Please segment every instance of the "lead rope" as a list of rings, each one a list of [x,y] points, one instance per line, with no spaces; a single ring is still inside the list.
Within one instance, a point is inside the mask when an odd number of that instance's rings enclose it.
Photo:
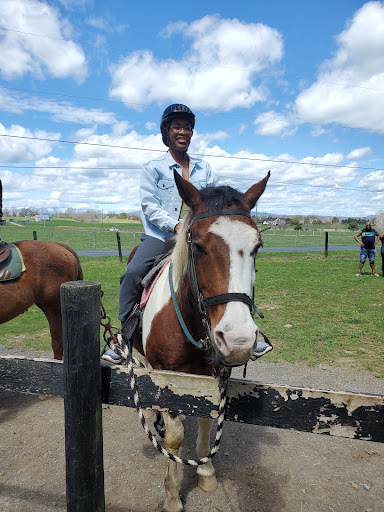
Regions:
[[[157,450],[172,461],[195,467],[205,464],[218,452],[221,439],[225,414],[227,391],[228,374],[227,373],[222,377],[220,379],[220,393],[219,416],[217,422],[217,430],[214,444],[209,454],[205,457],[198,460],[181,458],[172,454],[160,445],[155,435],[151,431],[144,416],[137,389],[137,378],[133,370],[133,364],[137,365],[143,368],[146,368],[141,362],[130,353],[127,358],[127,364],[131,390],[133,391],[134,402],[141,421],[142,426],[150,441]]]

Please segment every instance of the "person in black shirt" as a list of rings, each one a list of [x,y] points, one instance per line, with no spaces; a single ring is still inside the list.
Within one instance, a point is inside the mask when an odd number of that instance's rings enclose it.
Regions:
[[[372,275],[377,276],[380,274],[376,273],[374,264],[375,260],[375,247],[379,240],[380,236],[378,232],[372,228],[371,221],[366,221],[366,227],[354,235],[355,240],[361,245],[360,252],[360,259],[359,268],[356,276],[360,276],[362,268],[365,262],[368,256],[369,261],[372,271]],[[361,235],[362,240],[358,240]]]

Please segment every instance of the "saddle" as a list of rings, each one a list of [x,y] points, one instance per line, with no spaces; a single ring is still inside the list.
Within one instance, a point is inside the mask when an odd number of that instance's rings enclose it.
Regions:
[[[0,241],[0,263],[4,262],[9,256],[10,254],[10,248],[8,244],[6,242]]]
[[[1,241],[0,242],[0,282],[6,281],[13,280],[19,277],[26,269],[21,252],[15,245]]]
[[[145,306],[153,289],[155,284],[163,271],[165,264],[170,260],[170,253],[167,252],[162,254],[156,259],[152,268],[143,279],[141,283],[144,289],[143,290],[140,301],[134,306],[133,310],[124,323],[121,329],[122,338],[127,346],[130,346],[131,339],[135,330],[138,326],[141,331],[142,312]]]

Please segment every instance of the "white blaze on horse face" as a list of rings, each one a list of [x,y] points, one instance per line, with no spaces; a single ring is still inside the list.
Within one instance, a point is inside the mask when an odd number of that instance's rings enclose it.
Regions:
[[[222,238],[228,247],[230,260],[228,293],[245,293],[252,299],[255,275],[254,264],[252,253],[259,238],[257,229],[239,220],[233,220],[227,217],[220,217],[210,226],[209,231]],[[216,346],[229,364],[242,364],[248,360],[255,342],[258,330],[251,316],[249,306],[241,302],[228,302],[224,314],[213,330]]]

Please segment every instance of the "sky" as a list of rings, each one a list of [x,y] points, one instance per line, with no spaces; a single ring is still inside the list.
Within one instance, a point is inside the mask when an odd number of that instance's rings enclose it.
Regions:
[[[219,183],[230,185],[244,192],[271,171],[269,183],[257,206],[259,214],[359,217],[374,216],[384,209],[384,1],[330,0],[272,0],[168,2],[149,2],[82,0],[0,0],[0,177],[3,187],[3,208],[31,208],[46,211],[93,209],[106,213],[139,211],[139,181],[142,164],[166,151],[159,132],[161,113],[170,103],[186,103],[197,117],[189,153],[210,161]]]

